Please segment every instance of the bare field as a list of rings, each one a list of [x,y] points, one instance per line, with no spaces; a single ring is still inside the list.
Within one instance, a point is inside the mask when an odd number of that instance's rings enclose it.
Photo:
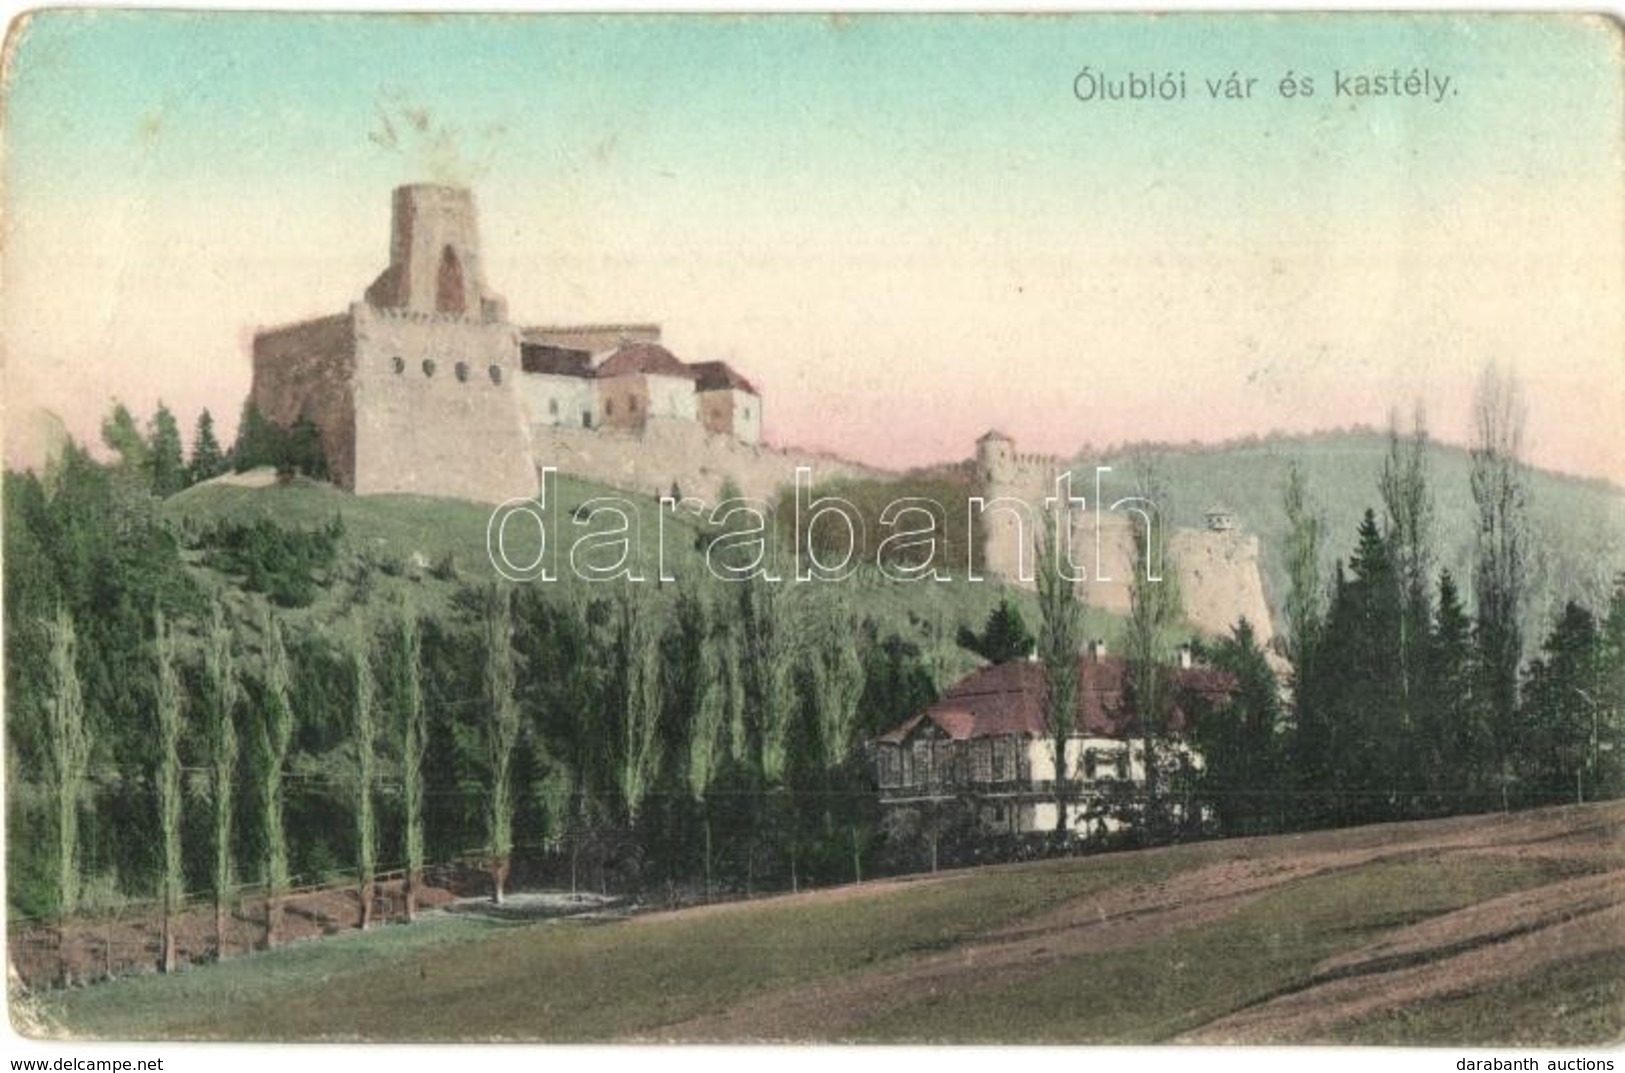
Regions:
[[[148,977],[22,999],[13,1021],[79,1037],[229,1039],[1070,1042],[1602,1043],[1625,1035],[1625,805],[1616,803],[1183,846],[1029,865],[1001,866],[599,922],[487,923],[419,942],[419,928],[393,927],[162,978]]]

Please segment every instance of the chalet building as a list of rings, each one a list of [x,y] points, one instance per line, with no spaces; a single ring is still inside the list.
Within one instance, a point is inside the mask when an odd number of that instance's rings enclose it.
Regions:
[[[873,744],[877,781],[887,828],[901,835],[920,828],[928,818],[950,812],[986,834],[1049,833],[1055,829],[1055,750],[1043,716],[1044,669],[1034,660],[985,666],[953,685],[939,701],[879,737]],[[1145,784],[1144,759],[1139,722],[1132,704],[1127,660],[1107,656],[1104,643],[1095,640],[1079,655],[1079,691],[1075,725],[1065,747],[1065,764],[1072,780],[1074,800],[1068,804],[1067,828],[1079,837],[1102,834],[1121,827],[1105,807],[1114,789]],[[1187,743],[1191,712],[1202,704],[1221,704],[1235,686],[1231,676],[1193,663],[1188,649],[1182,649],[1174,681],[1174,700],[1165,748],[1172,765],[1200,770],[1202,758]]]

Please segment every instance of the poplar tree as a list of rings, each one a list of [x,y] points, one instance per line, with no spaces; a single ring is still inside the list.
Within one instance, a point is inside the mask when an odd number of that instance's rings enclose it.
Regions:
[[[1378,483],[1385,514],[1384,529],[1398,593],[1399,612],[1395,620],[1398,699],[1391,773],[1395,781],[1424,784],[1429,773],[1416,769],[1419,754],[1402,743],[1430,718],[1421,709],[1427,698],[1423,682],[1432,611],[1430,591],[1433,556],[1432,535],[1434,509],[1429,477],[1429,442],[1423,413],[1419,405],[1413,416],[1412,433],[1402,439],[1396,416],[1390,416],[1389,447]]]
[[[215,909],[216,959],[224,959],[228,899],[231,891],[232,869],[233,782],[238,754],[238,742],[234,721],[241,688],[236,669],[233,631],[228,627],[220,602],[212,604],[211,620],[205,636],[203,669],[210,748],[211,793],[213,800],[213,893]]]
[[[486,744],[490,775],[487,829],[493,904],[502,905],[513,843],[512,758],[519,734],[519,715],[514,695],[516,680],[513,645],[513,625],[511,599],[508,591],[494,584],[487,590],[483,623],[484,660],[483,687],[486,722]]]
[[[1483,759],[1499,784],[1503,806],[1507,802],[1517,735],[1519,667],[1523,648],[1522,617],[1527,599],[1527,483],[1521,458],[1527,410],[1521,387],[1512,374],[1494,364],[1484,367],[1478,382],[1473,407],[1474,440],[1471,449],[1471,490],[1478,516],[1474,561],[1475,637],[1479,675],[1479,700],[1485,707],[1491,755]]]
[[[174,641],[161,609],[155,615],[155,709],[159,747],[156,785],[160,838],[162,847],[162,870],[160,880],[160,902],[163,916],[160,969],[166,974],[175,972],[177,965],[175,922],[184,893],[181,823],[183,806],[179,744],[183,728],[182,693],[175,661]]]
[[[1060,526],[1071,523],[1063,509],[1045,510],[1035,544],[1037,594],[1041,619],[1038,641],[1038,656],[1044,672],[1043,710],[1046,730],[1054,755],[1053,799],[1056,812],[1054,838],[1058,844],[1066,836],[1070,776],[1066,764],[1066,748],[1075,728],[1078,707],[1081,612],[1076,586],[1059,567]]]
[[[77,638],[72,616],[61,606],[47,626],[50,645],[49,668],[50,693],[47,703],[50,784],[56,808],[57,875],[56,890],[59,921],[65,922],[77,907],[80,885],[78,863],[79,807],[87,782],[91,742],[87,728],[77,663]]]
[[[704,631],[696,682],[696,712],[690,728],[686,777],[690,794],[701,807],[704,842],[704,871],[707,900],[713,896],[713,865],[711,789],[728,754],[732,727],[743,711],[743,694],[737,650],[724,617],[712,614]]]
[[[1138,508],[1145,512],[1142,525],[1131,526],[1135,555],[1129,587],[1130,613],[1125,637],[1128,672],[1140,732],[1145,781],[1146,825],[1154,837],[1164,832],[1166,818],[1161,790],[1158,745],[1165,734],[1174,691],[1174,671],[1166,637],[1184,615],[1176,565],[1166,541],[1167,489],[1154,459],[1145,456],[1135,460]]]
[[[818,621],[818,633],[807,653],[808,676],[826,787],[824,817],[826,838],[834,833],[832,782],[843,779],[856,746],[858,707],[864,692],[865,670],[858,648],[859,627],[844,592],[831,591]],[[861,852],[856,822],[850,830],[854,881],[861,881]]]
[[[266,858],[265,869],[266,897],[266,946],[275,947],[280,939],[282,902],[290,883],[288,847],[285,826],[284,773],[292,737],[294,720],[290,696],[290,672],[279,620],[266,608],[263,624],[265,660],[261,717],[259,728],[261,750],[264,766],[260,788]]]
[[[643,623],[649,611],[625,590],[618,598],[615,640],[615,688],[610,700],[618,708],[615,776],[628,821],[637,824],[645,800],[658,775],[661,752],[661,693],[658,649]]]
[[[395,674],[393,697],[401,743],[401,780],[404,818],[405,902],[407,921],[415,920],[424,859],[424,778],[423,765],[427,729],[421,682],[422,670],[421,631],[416,615],[405,613],[396,624],[393,637]]]
[[[360,929],[367,930],[372,922],[377,851],[377,829],[372,790],[376,781],[376,751],[375,686],[370,656],[370,645],[364,634],[351,639],[349,658],[353,685],[352,708],[355,761],[355,812],[357,837],[358,894],[360,901]]]

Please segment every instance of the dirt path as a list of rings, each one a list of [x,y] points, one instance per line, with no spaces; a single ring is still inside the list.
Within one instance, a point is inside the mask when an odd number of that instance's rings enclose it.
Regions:
[[[1376,1017],[1386,1012],[1434,998],[1465,994],[1570,960],[1602,952],[1618,952],[1625,964],[1625,872],[1613,872],[1554,884],[1499,898],[1402,929],[1384,940],[1322,963],[1305,988],[1238,1012],[1181,1037],[1183,1043],[1270,1043],[1325,1039],[1331,1029]]]
[[[1617,809],[1442,821],[1424,828],[1399,826],[1227,843],[1228,857],[1157,882],[1107,889],[991,932],[947,952],[905,959],[886,968],[761,996],[726,1010],[667,1027],[649,1037],[664,1040],[837,1040],[851,1037],[856,1026],[931,994],[1001,986],[1037,976],[1060,961],[1135,946],[1233,914],[1257,898],[1284,885],[1388,860],[1456,854],[1625,868],[1619,833],[1625,810]],[[1382,940],[1316,967],[1313,987],[1236,1014],[1190,1035],[1192,1041],[1310,1038],[1341,1019],[1369,1016],[1385,1003],[1400,1003],[1547,965],[1599,944],[1625,946],[1625,872],[1614,870],[1500,898],[1389,933]]]

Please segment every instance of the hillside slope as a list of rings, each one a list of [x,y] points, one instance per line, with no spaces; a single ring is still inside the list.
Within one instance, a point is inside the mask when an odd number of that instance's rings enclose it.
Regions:
[[[1355,543],[1356,531],[1365,508],[1381,509],[1377,483],[1388,448],[1386,434],[1355,432],[1272,438],[1211,448],[1163,448],[1161,454],[1175,525],[1202,526],[1204,510],[1218,503],[1234,509],[1244,527],[1260,536],[1266,585],[1277,613],[1286,584],[1282,550],[1287,525],[1281,501],[1289,464],[1296,460],[1305,471],[1311,496],[1325,519],[1324,567],[1329,571],[1335,559],[1346,559]],[[1605,607],[1613,576],[1625,568],[1625,490],[1607,483],[1536,470],[1530,473],[1529,515],[1532,526],[1532,597],[1528,623],[1532,637],[1543,636],[1555,611],[1571,598],[1595,610]],[[1470,493],[1470,459],[1463,449],[1435,443],[1431,449],[1431,481],[1435,502],[1437,566],[1450,568],[1469,597],[1476,515]],[[1126,452],[1101,456],[1079,455],[1074,471],[1089,474],[1097,464],[1114,467],[1108,481],[1128,482],[1131,464]]]
[[[424,922],[213,966],[173,978],[147,977],[47,995],[28,1009],[55,1029],[78,1037],[224,1039],[814,1040],[1000,1042],[1140,1042],[1175,1041],[1599,1044],[1625,1034],[1625,804],[1616,803],[1193,845],[1037,864],[996,867],[598,922],[491,925],[485,934]]]

